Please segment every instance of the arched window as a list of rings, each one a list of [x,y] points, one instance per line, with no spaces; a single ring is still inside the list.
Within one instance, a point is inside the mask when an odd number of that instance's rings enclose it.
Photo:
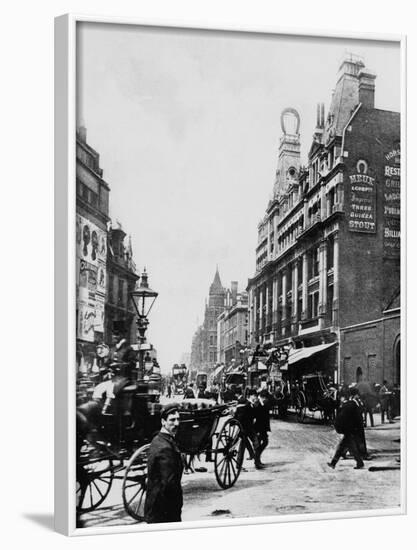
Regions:
[[[361,367],[358,367],[356,370],[356,382],[358,383],[361,379],[363,375],[363,372]]]

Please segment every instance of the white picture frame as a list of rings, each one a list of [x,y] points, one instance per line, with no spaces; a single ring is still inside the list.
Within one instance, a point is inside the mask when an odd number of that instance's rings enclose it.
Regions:
[[[74,313],[75,293],[75,168],[76,102],[76,25],[80,22],[105,23],[109,24],[176,27],[175,24],[146,21],[132,18],[100,17],[77,15],[64,15],[55,20],[55,271],[55,529],[60,533],[71,536],[163,530],[179,528],[173,525],[159,526],[146,525],[87,528],[76,528],[75,499],[75,372],[71,367],[75,362],[75,317]],[[299,521],[397,514],[404,514],[406,510],[406,422],[405,417],[401,426],[402,502],[401,507],[390,510],[363,512],[352,512],[283,516],[260,517],[244,519],[209,520],[183,524],[180,528],[210,527]],[[269,33],[305,37],[339,38],[397,42],[401,49],[401,80],[402,90],[401,119],[402,125],[401,140],[405,144],[405,67],[406,41],[404,36],[378,34],[356,33],[341,35],[337,33],[283,29],[247,28],[229,26],[225,28],[198,27],[199,30],[235,31],[253,33]],[[405,289],[405,260],[403,243],[402,248],[402,291],[401,298],[403,331],[406,294]],[[402,343],[402,381],[406,387],[405,346],[403,338]],[[403,205],[406,197],[406,175],[403,167],[401,187]],[[400,406],[404,414],[406,405],[405,395]],[[401,224],[405,227],[405,212],[403,208]],[[182,28],[197,29],[192,25],[182,25]]]

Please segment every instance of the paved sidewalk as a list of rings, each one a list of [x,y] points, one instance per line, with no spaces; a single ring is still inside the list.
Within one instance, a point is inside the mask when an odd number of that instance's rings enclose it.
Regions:
[[[393,469],[400,469],[401,441],[401,421],[400,417],[396,417],[392,423],[387,423],[381,424],[380,418],[380,414],[374,414],[374,427],[369,426],[365,429],[368,451],[373,459],[368,465],[370,471]]]

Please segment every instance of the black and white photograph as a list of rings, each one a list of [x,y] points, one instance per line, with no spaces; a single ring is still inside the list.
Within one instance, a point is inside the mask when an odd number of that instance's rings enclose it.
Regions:
[[[75,410],[74,509],[77,530],[123,527],[140,531],[152,527],[184,527],[295,520],[404,514],[405,502],[403,458],[404,446],[402,331],[401,151],[402,49],[400,40],[250,32],[79,21],[76,25],[76,129],[74,137],[75,192],[74,247],[75,282],[73,364]]]

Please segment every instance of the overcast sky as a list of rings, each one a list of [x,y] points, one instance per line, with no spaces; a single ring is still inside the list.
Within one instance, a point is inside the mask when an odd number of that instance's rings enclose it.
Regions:
[[[376,108],[400,111],[400,52],[397,44],[354,40],[337,40],[254,34],[230,33],[88,23],[78,23],[78,121],[87,127],[87,142],[100,154],[104,177],[110,186],[110,214],[114,223],[119,220],[127,234],[132,234],[134,258],[140,272],[146,265],[150,286],[160,294],[151,313],[148,337],[157,349],[159,362],[166,373],[190,349],[193,333],[203,320],[205,301],[218,264],[223,286],[230,286],[230,281],[237,280],[241,291],[254,272],[257,224],[263,215],[273,188],[280,134],[280,114],[285,107],[295,107],[301,116],[302,163],[305,163],[314,128],[317,102],[324,102],[327,112],[340,61],[346,51],[361,55],[367,67],[376,73]]]

